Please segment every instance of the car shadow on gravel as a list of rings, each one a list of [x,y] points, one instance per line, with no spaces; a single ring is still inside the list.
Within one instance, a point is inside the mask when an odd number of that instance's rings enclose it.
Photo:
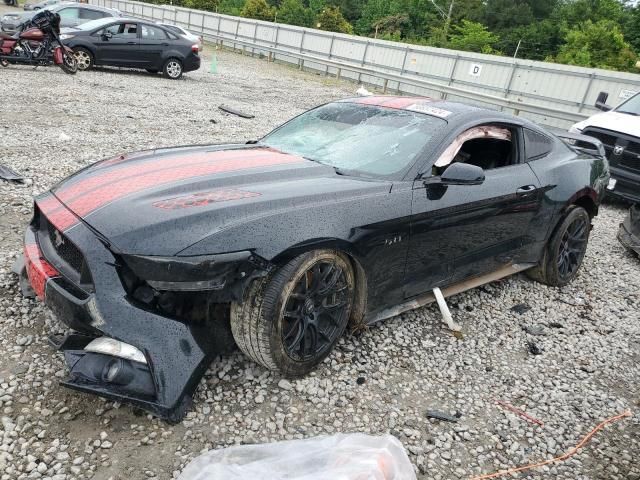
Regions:
[[[154,73],[143,70],[115,67],[93,66],[90,70],[83,72],[79,72],[80,75],[85,75],[94,72],[141,77],[158,78],[169,81],[170,80],[162,76],[161,72]],[[189,72],[185,72],[182,77],[179,78],[178,81],[191,81],[196,79],[189,77]]]

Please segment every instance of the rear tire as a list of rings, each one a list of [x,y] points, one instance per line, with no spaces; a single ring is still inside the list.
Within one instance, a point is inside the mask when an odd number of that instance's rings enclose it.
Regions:
[[[527,271],[529,277],[539,282],[555,287],[563,287],[575,279],[582,264],[588,243],[591,227],[591,218],[584,208],[577,206],[572,206],[567,212],[552,235],[544,251],[543,258],[538,266]]]
[[[183,73],[183,69],[182,62],[175,58],[169,58],[165,63],[163,67],[163,76],[170,79],[175,80],[180,79]]]
[[[92,53],[88,50],[82,47],[78,47],[74,49],[74,51],[78,70],[84,71],[88,70],[93,67],[94,63],[94,59]]]
[[[311,371],[328,356],[348,324],[354,303],[355,277],[351,263],[345,255],[331,250],[317,250],[296,257],[271,276],[253,282],[243,303],[231,305],[231,327],[236,343],[243,352],[258,363],[285,376],[294,377],[305,375]]]

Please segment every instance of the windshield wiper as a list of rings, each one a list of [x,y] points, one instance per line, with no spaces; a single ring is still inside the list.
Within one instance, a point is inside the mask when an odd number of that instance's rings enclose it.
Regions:
[[[617,113],[628,114],[634,116],[640,116],[640,113],[627,111],[621,110],[617,110]]]
[[[337,175],[351,177],[368,178],[360,173],[359,171],[347,169],[339,168],[341,167],[331,166],[335,169],[334,170]]]

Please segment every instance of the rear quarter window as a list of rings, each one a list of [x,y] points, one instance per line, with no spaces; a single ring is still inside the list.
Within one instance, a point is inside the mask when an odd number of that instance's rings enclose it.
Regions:
[[[547,156],[551,151],[553,147],[553,140],[545,135],[530,129],[524,128],[526,157],[527,161],[533,161]]]

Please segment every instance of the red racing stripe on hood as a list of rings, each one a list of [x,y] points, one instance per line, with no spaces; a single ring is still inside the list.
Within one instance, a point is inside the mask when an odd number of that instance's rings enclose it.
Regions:
[[[103,172],[96,169],[90,177],[81,179],[69,185],[64,185],[55,191],[55,195],[63,202],[70,202],[74,197],[86,194],[90,191],[108,184],[136,176],[166,169],[188,168],[192,165],[205,162],[240,160],[265,156],[265,150],[250,150],[219,152],[201,152],[197,154],[172,156],[164,158],[156,158],[148,162],[137,163],[133,165],[125,165]],[[92,172],[90,167],[87,173]]]
[[[134,177],[119,180],[92,190],[86,194],[78,196],[66,204],[71,211],[81,218],[102,207],[125,196],[151,188],[197,177],[228,172],[239,171],[255,168],[281,165],[304,162],[301,157],[278,153],[269,153],[260,157],[208,162],[186,166],[182,165],[175,168],[153,171]]]
[[[78,218],[63,205],[58,199],[51,195],[38,199],[35,202],[42,213],[53,226],[60,231],[64,231],[79,222]]]

